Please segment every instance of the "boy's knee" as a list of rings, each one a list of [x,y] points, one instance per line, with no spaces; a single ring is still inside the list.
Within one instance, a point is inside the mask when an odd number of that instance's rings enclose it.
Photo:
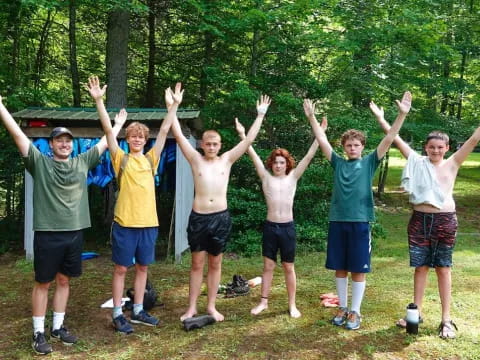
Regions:
[[[116,264],[114,267],[114,275],[119,276],[125,276],[125,275],[127,272],[128,268],[124,266]]]
[[[69,277],[63,274],[57,273],[55,280],[58,287],[59,286],[64,287],[68,287],[69,285]]]

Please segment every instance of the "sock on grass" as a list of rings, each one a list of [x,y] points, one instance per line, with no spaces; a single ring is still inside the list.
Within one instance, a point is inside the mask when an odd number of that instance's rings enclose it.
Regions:
[[[336,282],[337,294],[339,298],[339,306],[342,307],[348,308],[348,277],[342,278],[340,278],[336,277]]]
[[[133,304],[133,312],[136,316],[137,315],[143,310],[143,304]]]
[[[366,285],[366,281],[360,282],[356,282],[352,280],[352,302],[351,311],[356,311],[359,315],[360,313],[360,309],[363,298]]]
[[[34,335],[38,332],[44,333],[45,331],[44,324],[45,320],[45,316],[32,316],[33,326],[33,331]]]
[[[54,310],[53,315],[53,330],[57,330],[60,329],[63,324],[65,315],[65,312],[61,313],[55,312]]]
[[[114,306],[112,311],[112,315],[113,319],[114,319],[119,316],[123,314],[122,309],[122,307],[120,306]]]

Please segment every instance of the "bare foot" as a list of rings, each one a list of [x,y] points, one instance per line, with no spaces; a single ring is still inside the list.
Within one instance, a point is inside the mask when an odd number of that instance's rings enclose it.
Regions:
[[[267,309],[268,309],[268,303],[264,303],[260,302],[258,305],[251,310],[251,314],[253,315],[257,315],[261,313],[263,311]]]
[[[297,318],[301,317],[301,313],[300,312],[295,305],[291,306],[290,305],[289,312],[291,317],[293,318]]]
[[[187,312],[180,317],[180,321],[182,321],[182,323],[185,319],[193,317],[196,315],[197,315],[197,313],[196,309],[188,309]]]
[[[224,316],[215,309],[209,310],[207,309],[208,314],[210,315],[218,322],[224,321]]]

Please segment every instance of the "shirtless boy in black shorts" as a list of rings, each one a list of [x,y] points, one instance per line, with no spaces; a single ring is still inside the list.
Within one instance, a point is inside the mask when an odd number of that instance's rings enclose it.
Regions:
[[[277,253],[280,249],[281,262],[284,272],[287,291],[290,317],[297,318],[302,315],[296,306],[296,276],[294,266],[294,262],[296,247],[296,238],[295,225],[293,219],[293,203],[298,179],[302,176],[318,149],[318,144],[315,140],[306,154],[296,168],[294,159],[287,150],[279,148],[272,151],[266,162],[266,169],[251,145],[248,149],[248,153],[254,164],[258,175],[262,182],[262,187],[267,205],[267,218],[263,227],[262,253],[264,260],[264,267],[262,278],[261,300],[259,304],[251,310],[251,315],[257,315],[268,308],[268,298],[273,278],[273,272],[276,265]],[[241,139],[245,139],[245,129],[237,122],[237,131]],[[321,125],[326,130],[327,123],[325,118]],[[267,169],[272,170],[271,175]]]
[[[242,156],[255,139],[270,103],[270,97],[261,95],[260,101],[257,101],[257,117],[244,140],[240,141],[235,147],[221,155],[218,155],[221,148],[221,138],[219,133],[213,130],[208,130],[203,133],[201,145],[204,155],[200,154],[190,143],[182,132],[177,118],[173,121],[172,130],[179,146],[191,166],[194,180],[195,194],[192,211],[188,227],[189,243],[192,255],[189,290],[189,307],[180,319],[182,321],[197,315],[197,302],[203,279],[203,270],[206,257],[208,257],[207,288],[207,312],[214,317],[216,321],[224,321],[224,316],[216,310],[215,304],[217,292],[221,276],[221,265],[223,253],[230,233],[231,225],[230,216],[227,209],[227,189],[231,166],[236,160]],[[170,112],[176,112],[180,103],[173,95],[169,99],[166,95],[167,107]]]

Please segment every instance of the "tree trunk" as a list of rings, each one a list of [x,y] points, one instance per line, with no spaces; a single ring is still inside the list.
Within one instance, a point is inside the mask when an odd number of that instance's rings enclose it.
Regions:
[[[37,51],[34,68],[34,89],[38,90],[40,86],[40,82],[41,76],[43,72],[45,60],[46,52],[46,48],[50,29],[53,22],[52,9],[48,9],[47,18],[44,23],[40,35],[39,46]],[[34,100],[37,102],[37,99]]]
[[[381,164],[379,172],[378,184],[377,195],[378,198],[381,199],[383,194],[384,194],[385,186],[387,178],[388,173],[389,161],[389,150],[385,155],[384,159]]]
[[[76,0],[69,0],[69,34],[70,56],[70,68],[72,85],[73,105],[75,107],[80,107],[80,83],[78,69],[76,50],[77,47],[76,42]]]
[[[149,8],[148,21],[148,70],[147,77],[145,98],[144,105],[146,107],[154,107],[155,99],[155,69],[156,47],[155,37],[156,21],[156,0],[148,0],[147,4]]]
[[[107,93],[106,105],[110,108],[121,108],[126,106],[127,102],[127,71],[128,49],[129,23],[130,13],[122,9],[118,9],[110,12],[108,16],[107,33],[106,65]]]

